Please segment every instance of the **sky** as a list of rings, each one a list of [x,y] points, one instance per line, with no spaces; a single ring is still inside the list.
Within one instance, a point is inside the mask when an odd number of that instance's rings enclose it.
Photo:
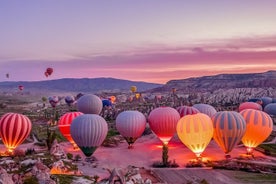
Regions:
[[[4,1],[0,0],[0,81],[30,81],[47,80],[63,78],[85,78],[108,77],[138,81],[154,82],[163,84],[172,79],[180,79],[225,73],[257,73],[276,69],[276,1],[272,0],[261,1],[257,0],[235,0],[231,1],[225,0],[141,0],[137,1],[127,0],[49,0],[45,1],[33,0],[23,0]],[[51,67],[55,70],[52,75],[47,78],[44,74],[47,67]],[[10,77],[5,77],[8,72]]]

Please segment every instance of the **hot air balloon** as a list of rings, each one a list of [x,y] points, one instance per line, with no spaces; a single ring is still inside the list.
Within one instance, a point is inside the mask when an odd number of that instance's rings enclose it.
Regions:
[[[79,111],[85,114],[100,114],[101,110],[102,112],[103,105],[102,101],[98,96],[91,94],[87,94],[89,95],[84,95],[80,97],[77,101],[77,107],[78,111]]]
[[[53,72],[53,68],[49,68],[51,67],[47,68],[45,74],[46,72],[48,76],[47,77],[51,75]]]
[[[30,119],[26,116],[21,114],[15,113],[6,113],[1,117],[0,122],[0,136],[2,139],[2,141],[9,152],[13,152],[13,150],[23,142],[29,135],[31,131],[32,125]]]
[[[213,136],[213,124],[211,118],[205,114],[201,113],[191,115],[187,115],[183,117],[178,121],[177,126],[177,134],[179,138],[182,142],[184,144],[192,151],[196,154],[197,158],[200,158],[201,154],[205,149],[211,140]]]
[[[52,96],[48,98],[48,100],[52,107],[55,108],[58,102],[59,102],[59,98],[56,96]]]
[[[86,156],[86,157],[90,157],[95,151],[102,143],[106,137],[108,129],[108,126],[105,120],[100,116],[96,114],[83,114],[85,115],[80,115],[73,119],[70,129],[71,135],[73,139],[78,146]]]
[[[24,88],[24,86],[23,85],[19,85],[18,88],[21,92]]]
[[[193,107],[199,110],[200,112],[205,114],[209,116],[210,118],[217,112],[215,108],[212,106],[208,104],[196,104],[191,107]]]
[[[110,96],[109,99],[112,103],[115,103],[116,99],[116,97],[114,96]]]
[[[136,93],[135,96],[136,99],[139,99],[141,95],[140,93]]]
[[[9,73],[7,73],[6,76],[6,78],[9,78]]]
[[[262,98],[252,98],[247,101],[249,102],[254,102],[259,104],[262,105],[263,103],[261,99]]]
[[[263,103],[262,104],[264,110],[265,106],[273,102],[271,101],[274,100],[270,97],[262,97],[261,99]]]
[[[270,115],[272,116],[276,116],[276,103],[272,103],[268,104],[266,107],[265,105],[264,112],[265,112]]]
[[[78,147],[77,146],[72,137],[71,138],[70,127],[72,122],[74,118],[76,118],[78,116],[84,114],[80,112],[69,112],[67,113],[62,116],[61,117],[58,122],[58,126],[60,131],[65,138],[73,145],[74,149]]]
[[[151,130],[154,132],[163,143],[163,144],[167,145],[170,140],[172,137],[176,132],[176,127],[177,123],[180,118],[180,116],[176,109],[169,107],[160,107],[153,109],[150,113],[148,119]]]
[[[199,110],[193,107],[185,106],[179,106],[181,107],[177,107],[176,109],[179,113],[181,118],[182,117],[186,115],[190,115],[195,114],[200,112]]]
[[[66,96],[65,99],[66,104],[69,106],[70,106],[75,102],[75,98],[72,96]]]
[[[249,109],[262,110],[262,106],[260,104],[253,102],[244,102],[240,104],[239,107],[239,112],[243,111],[241,110]]]
[[[245,120],[242,115],[234,111],[220,111],[213,115],[212,120],[214,127],[214,133],[213,137],[216,142],[224,152],[226,154],[232,151],[233,148],[240,142],[246,131],[246,124]]]
[[[130,89],[131,92],[134,93],[137,91],[137,87],[135,86],[131,86]]]
[[[266,113],[262,111],[250,109],[246,109],[240,112],[240,113],[244,118],[246,122],[246,130],[245,134],[242,139],[243,144],[247,147],[247,150],[248,154],[252,153],[253,149],[266,140],[271,133],[273,128],[273,122],[270,116]]]
[[[144,115],[141,112],[137,111],[124,111],[119,114],[116,119],[116,128],[119,132],[126,140],[129,145],[129,148],[132,148],[133,143],[140,137],[145,129],[146,123],[146,119]]]
[[[107,99],[104,99],[102,100],[103,108],[108,108],[112,107],[112,102],[111,101]]]

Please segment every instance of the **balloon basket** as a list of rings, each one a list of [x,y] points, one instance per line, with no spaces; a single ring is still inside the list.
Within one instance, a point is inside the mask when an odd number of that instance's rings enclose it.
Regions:
[[[128,147],[128,149],[134,149],[133,143],[132,145],[131,143]]]
[[[85,162],[92,163],[97,160],[96,159],[94,156],[90,156],[92,157],[87,157],[85,158]]]

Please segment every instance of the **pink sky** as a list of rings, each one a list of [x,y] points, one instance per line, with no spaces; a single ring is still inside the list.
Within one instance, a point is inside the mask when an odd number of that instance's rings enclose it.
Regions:
[[[265,3],[256,0],[234,1],[211,1],[207,3],[200,1],[155,1],[147,1],[131,2],[123,0],[119,2],[105,0],[97,2],[85,0],[81,3],[77,1],[67,0],[38,2],[31,0],[24,3],[16,1],[2,3],[0,7],[0,22],[1,26],[0,41],[0,81],[23,81],[44,80],[64,78],[84,78],[109,77],[139,81],[165,83],[170,80],[223,73],[239,73],[262,72],[269,70],[276,70],[276,2],[269,0]],[[44,72],[47,67],[54,67],[54,73],[48,78],[44,77]],[[10,73],[10,78],[6,78],[6,73]]]

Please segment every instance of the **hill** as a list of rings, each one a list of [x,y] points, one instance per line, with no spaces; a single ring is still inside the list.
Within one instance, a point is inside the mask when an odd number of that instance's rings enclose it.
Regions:
[[[212,76],[208,76],[193,78],[174,80],[169,81],[164,85],[149,91],[154,92],[166,92],[171,91],[172,88],[175,88],[183,93],[204,92],[212,92],[219,89],[224,89],[247,88],[270,88],[268,87],[276,88],[276,70],[272,71],[269,71],[262,73],[235,74],[221,74]]]
[[[20,85],[24,86],[24,91],[56,91],[77,92],[89,92],[94,93],[102,91],[129,91],[131,86],[136,86],[138,91],[142,91],[147,90],[161,86],[161,84],[142,82],[133,81],[111,78],[84,78],[80,79],[70,78],[66,78],[62,79],[42,81],[35,81],[29,82],[25,81],[15,82],[0,82],[0,91],[5,90],[19,90],[16,88]]]

